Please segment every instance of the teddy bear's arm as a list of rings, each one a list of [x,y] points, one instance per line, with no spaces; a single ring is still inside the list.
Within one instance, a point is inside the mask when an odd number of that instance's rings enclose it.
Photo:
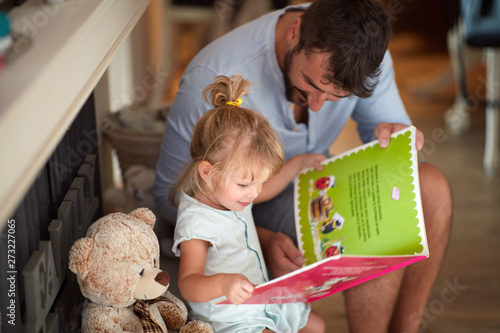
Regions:
[[[140,321],[130,307],[120,308],[105,307],[93,304],[86,308],[83,315],[82,332],[87,333],[109,333],[111,332],[116,333],[142,333],[143,331]]]
[[[187,317],[187,309],[183,302],[167,290],[162,296],[167,298],[169,300],[166,301],[155,303],[159,310],[167,327],[177,330],[180,329],[179,333],[214,333],[209,324],[196,320],[185,324]]]
[[[156,303],[159,310],[165,323],[168,328],[179,329],[184,325],[187,319],[187,309],[183,302],[181,301],[175,296],[168,291],[166,291],[162,296],[167,298],[169,300]]]

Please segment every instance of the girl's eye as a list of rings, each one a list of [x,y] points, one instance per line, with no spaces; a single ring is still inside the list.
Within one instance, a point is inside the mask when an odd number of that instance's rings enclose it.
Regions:
[[[247,184],[237,184],[241,187],[244,188],[250,186]]]

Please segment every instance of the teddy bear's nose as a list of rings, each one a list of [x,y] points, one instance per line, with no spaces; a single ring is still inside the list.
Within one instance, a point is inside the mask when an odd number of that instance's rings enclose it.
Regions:
[[[161,272],[160,272],[156,275],[155,280],[157,282],[164,286],[168,286],[169,284],[169,274],[163,271]]]

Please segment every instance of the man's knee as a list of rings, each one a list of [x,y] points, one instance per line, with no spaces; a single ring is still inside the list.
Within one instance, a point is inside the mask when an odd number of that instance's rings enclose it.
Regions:
[[[438,228],[448,233],[451,224],[452,210],[452,196],[449,184],[446,178],[440,170],[434,165],[427,163],[419,163],[419,174],[421,191],[422,203],[424,211],[424,216],[426,221],[426,225],[431,228]]]
[[[419,174],[422,200],[435,199],[441,199],[435,204],[442,204],[451,205],[451,190],[448,182],[446,178],[440,170],[435,166],[431,164],[427,163],[419,163]]]

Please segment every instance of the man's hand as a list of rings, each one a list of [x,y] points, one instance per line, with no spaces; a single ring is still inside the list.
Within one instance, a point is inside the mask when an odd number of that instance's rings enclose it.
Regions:
[[[395,132],[399,131],[410,126],[398,123],[379,123],[376,127],[374,131],[374,137],[378,139],[378,142],[381,148],[386,148],[389,143],[391,134]],[[417,129],[416,136],[416,148],[419,152],[423,146],[424,142],[424,136],[422,132]]]
[[[273,279],[298,269],[301,268],[305,261],[301,253],[295,246],[290,238],[286,235],[280,232],[275,232],[259,227],[257,227],[261,245],[268,269],[271,272]]]

